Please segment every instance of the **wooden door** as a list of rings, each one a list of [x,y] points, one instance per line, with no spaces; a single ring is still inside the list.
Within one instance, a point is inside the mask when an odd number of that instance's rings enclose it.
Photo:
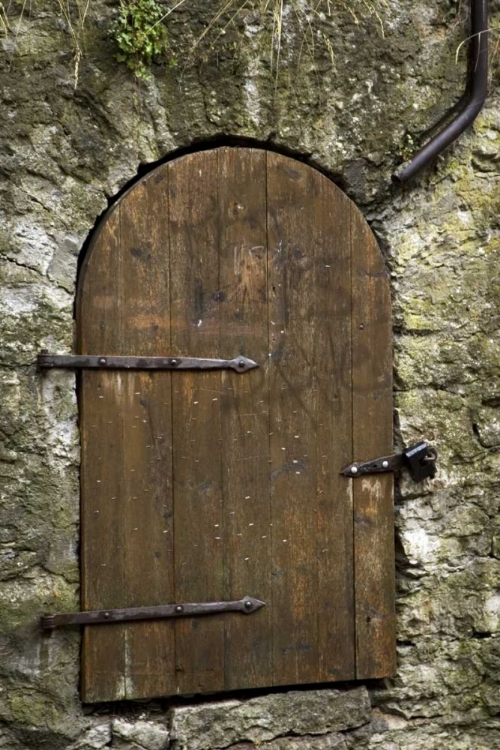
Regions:
[[[389,287],[383,261],[370,229],[353,203],[321,173],[295,160],[259,149],[222,148],[185,155],[152,171],[121,198],[99,226],[80,275],[77,312],[79,354],[232,358],[242,353],[260,366],[243,374],[231,371],[83,371],[80,388],[82,455],[82,608],[94,609],[239,600],[247,594],[266,603],[251,615],[229,612],[208,616],[89,626],[84,631],[82,698],[89,702],[382,677],[394,673],[394,587],[392,478],[389,474],[350,480],[339,473],[352,460],[367,460],[392,451],[391,325]]]

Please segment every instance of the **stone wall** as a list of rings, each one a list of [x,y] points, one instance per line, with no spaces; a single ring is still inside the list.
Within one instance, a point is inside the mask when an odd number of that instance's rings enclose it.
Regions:
[[[0,276],[0,480],[0,748],[7,750],[89,750],[109,747],[125,750],[203,750],[248,750],[261,743],[266,749],[481,750],[500,748],[500,411],[500,281],[499,246],[500,100],[493,75],[488,103],[471,131],[406,191],[391,186],[390,175],[416,139],[459,98],[464,80],[464,54],[455,60],[457,46],[467,33],[463,2],[452,0],[387,0],[378,4],[382,23],[360,2],[331,1],[331,16],[308,13],[305,0],[286,3],[278,73],[271,60],[272,36],[269,18],[245,8],[226,29],[208,35],[193,49],[193,43],[220,4],[191,0],[168,18],[172,58],[155,65],[152,81],[139,84],[116,58],[108,24],[118,9],[114,1],[91,2],[76,90],[71,35],[56,0],[35,0],[30,6],[14,2],[7,7],[12,29],[1,39]],[[419,486],[402,477],[396,499],[399,670],[396,678],[375,684],[211,700],[82,707],[78,700],[79,635],[67,632],[41,639],[36,620],[45,609],[70,610],[78,607],[78,430],[73,375],[59,371],[41,380],[33,366],[38,350],[70,351],[72,343],[74,286],[79,252],[109,201],[144,169],[178,149],[227,137],[252,138],[299,156],[331,175],[363,210],[380,241],[392,278],[396,367],[396,443],[428,438],[439,448],[438,478]],[[500,2],[492,0],[492,25],[500,28]]]

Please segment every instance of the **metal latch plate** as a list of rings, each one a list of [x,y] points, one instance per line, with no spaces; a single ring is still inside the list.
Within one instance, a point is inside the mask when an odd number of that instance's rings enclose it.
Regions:
[[[426,478],[434,478],[436,471],[437,450],[425,441],[421,441],[415,445],[408,447],[401,453],[377,458],[370,461],[352,463],[342,470],[341,474],[353,478],[364,476],[369,474],[384,473],[398,470],[404,466],[408,469],[414,481],[419,482]]]

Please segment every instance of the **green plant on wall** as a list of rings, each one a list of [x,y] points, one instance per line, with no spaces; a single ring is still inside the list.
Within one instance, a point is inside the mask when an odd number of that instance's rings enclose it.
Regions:
[[[213,31],[216,39],[234,22],[242,11],[252,8],[269,21],[272,31],[271,63],[275,51],[279,63],[282,36],[283,17],[289,7],[302,26],[314,36],[313,27],[314,21],[331,15],[335,7],[349,11],[357,24],[363,16],[375,16],[383,29],[381,13],[388,8],[388,0],[314,0],[310,4],[301,0],[212,0],[213,14],[203,31],[194,42],[192,51],[196,48],[206,35]],[[150,69],[153,61],[163,56],[169,46],[165,22],[172,13],[193,4],[193,0],[120,0],[119,14],[111,29],[112,34],[119,48],[118,60],[125,62],[128,68],[140,79],[148,79],[152,77]]]
[[[165,14],[156,0],[121,0],[118,16],[112,27],[112,33],[119,49],[117,59],[124,62],[138,79],[151,79],[150,67],[154,59],[165,54],[168,48],[168,36],[166,28],[162,22]]]
[[[289,38],[283,32],[287,18],[293,20],[302,32],[302,41],[296,56],[300,60],[303,48],[312,52],[321,44],[333,60],[336,53],[328,33],[329,19],[334,23],[338,11],[350,13],[355,23],[360,25],[375,18],[379,25],[382,35],[391,6],[389,0],[119,0],[117,15],[110,28],[111,41],[118,47],[117,58],[127,66],[138,79],[152,79],[151,67],[154,61],[162,59],[172,63],[181,53],[177,49],[173,55],[166,24],[177,14],[187,10],[191,15],[198,13],[203,26],[201,32],[191,40],[187,55],[195,52],[206,39],[205,50],[216,51],[223,43],[223,36],[228,28],[236,24],[243,13],[250,11],[258,14],[261,26],[270,31],[269,62],[277,77],[282,49],[289,45]],[[78,84],[80,62],[83,58],[88,21],[92,14],[92,0],[52,0],[58,17],[64,21],[64,29],[70,33],[73,53],[75,89]],[[11,36],[16,40],[24,16],[29,15],[31,5],[25,0],[20,0],[17,4],[0,0],[0,38]],[[446,0],[447,13],[461,7],[460,0]]]

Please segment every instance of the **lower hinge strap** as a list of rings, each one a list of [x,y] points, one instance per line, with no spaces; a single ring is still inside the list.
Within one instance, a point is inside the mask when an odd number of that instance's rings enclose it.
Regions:
[[[40,369],[52,369],[56,368],[71,369],[94,369],[143,370],[224,370],[231,369],[239,373],[244,373],[259,366],[256,362],[242,355],[236,357],[232,359],[220,359],[191,357],[125,356],[97,355],[61,355],[42,352],[37,356],[37,364]]]
[[[172,604],[144,607],[87,611],[65,614],[46,614],[41,617],[41,630],[49,631],[63,626],[120,623],[126,622],[157,619],[174,618],[190,616],[208,615],[233,611],[250,614],[265,606],[265,602],[245,595],[240,601],[228,601],[200,603]]]

